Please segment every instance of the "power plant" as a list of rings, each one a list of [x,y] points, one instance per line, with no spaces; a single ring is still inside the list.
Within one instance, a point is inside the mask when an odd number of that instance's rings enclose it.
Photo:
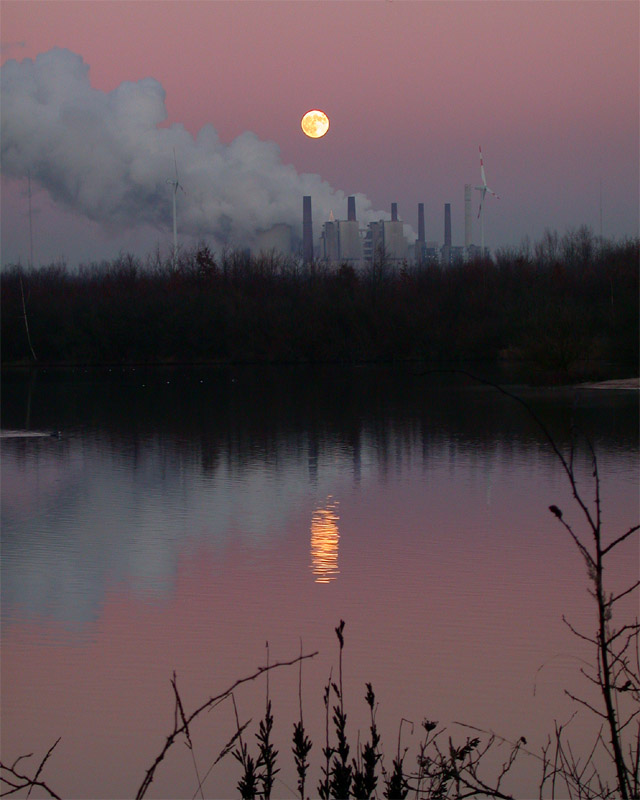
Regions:
[[[302,262],[321,261],[330,264],[345,264],[356,268],[383,262],[389,266],[441,264],[451,265],[480,257],[482,248],[472,244],[471,184],[466,184],[464,188],[464,246],[453,246],[451,203],[444,203],[444,243],[441,247],[436,240],[426,240],[425,203],[418,203],[417,218],[418,238],[411,243],[404,234],[404,222],[398,217],[398,202],[392,202],[390,208],[391,219],[382,219],[368,223],[367,227],[360,227],[357,217],[355,196],[347,197],[347,220],[336,220],[331,212],[327,221],[323,223],[319,237],[315,241],[313,235],[311,195],[303,197],[302,242]]]
[[[337,265],[347,265],[357,268],[383,263],[389,266],[413,265],[417,266],[436,265],[449,266],[488,256],[489,252],[484,245],[484,201],[487,194],[499,200],[498,195],[487,186],[482,151],[479,147],[481,185],[475,186],[469,183],[464,185],[464,245],[453,245],[452,203],[444,202],[443,246],[435,240],[426,238],[427,227],[424,202],[417,203],[417,240],[409,241],[405,234],[405,225],[398,215],[398,202],[390,203],[390,219],[380,219],[361,226],[357,217],[356,196],[347,196],[347,219],[335,219],[333,212],[329,212],[329,219],[322,223],[319,236],[313,237],[312,195],[304,195],[302,207],[302,239],[289,224],[280,223],[257,235],[253,244],[254,252],[276,252],[301,257],[303,263],[321,262]],[[478,215],[481,241],[480,246],[473,244],[472,193],[474,189],[480,192]],[[179,185],[177,181],[171,182],[176,190]]]

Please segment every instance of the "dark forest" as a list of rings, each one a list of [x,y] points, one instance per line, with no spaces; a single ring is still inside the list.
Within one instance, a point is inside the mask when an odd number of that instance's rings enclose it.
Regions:
[[[540,244],[496,251],[495,257],[454,265],[392,266],[382,253],[365,269],[316,262],[306,265],[275,253],[256,257],[232,251],[215,254],[204,244],[180,255],[176,264],[157,255],[141,259],[124,254],[110,262],[93,263],[71,270],[61,263],[32,269],[13,264],[2,271],[2,363],[8,364],[294,363],[345,363],[414,360],[436,363],[481,360],[529,363],[533,373],[550,381],[587,376],[609,377],[608,370],[638,373],[639,240],[604,243],[582,230],[560,236],[548,231]]]

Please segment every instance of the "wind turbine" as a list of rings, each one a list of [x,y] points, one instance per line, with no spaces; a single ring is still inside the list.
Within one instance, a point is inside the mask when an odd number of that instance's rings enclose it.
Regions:
[[[176,206],[176,197],[178,189],[182,190],[186,194],[185,190],[179,182],[178,178],[177,163],[175,152],[175,148],[173,148],[175,172],[175,180],[167,180],[167,183],[173,186],[173,268],[176,269],[177,265],[177,256],[178,252],[177,239],[177,229]]]
[[[473,187],[477,190],[481,192],[478,216],[481,222],[481,253],[483,258],[485,254],[484,239],[484,223],[483,204],[486,194],[489,193],[497,199],[500,199],[498,195],[487,186],[484,168],[482,151],[479,145],[480,161],[480,169],[482,185]]]

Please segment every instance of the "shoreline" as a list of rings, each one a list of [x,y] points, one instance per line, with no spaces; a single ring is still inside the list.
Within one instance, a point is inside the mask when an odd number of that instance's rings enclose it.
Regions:
[[[595,382],[588,382],[573,385],[571,388],[577,389],[594,390],[613,390],[636,391],[640,391],[640,377],[635,378],[617,379]]]

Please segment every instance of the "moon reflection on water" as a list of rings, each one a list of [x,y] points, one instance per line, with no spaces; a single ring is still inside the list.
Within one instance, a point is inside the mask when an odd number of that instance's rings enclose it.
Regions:
[[[338,526],[339,519],[338,508],[338,501],[329,495],[324,505],[316,509],[312,518],[310,531],[311,535],[310,549],[311,553],[311,568],[317,583],[328,583],[336,579],[339,573],[338,560],[338,549],[340,536]]]

